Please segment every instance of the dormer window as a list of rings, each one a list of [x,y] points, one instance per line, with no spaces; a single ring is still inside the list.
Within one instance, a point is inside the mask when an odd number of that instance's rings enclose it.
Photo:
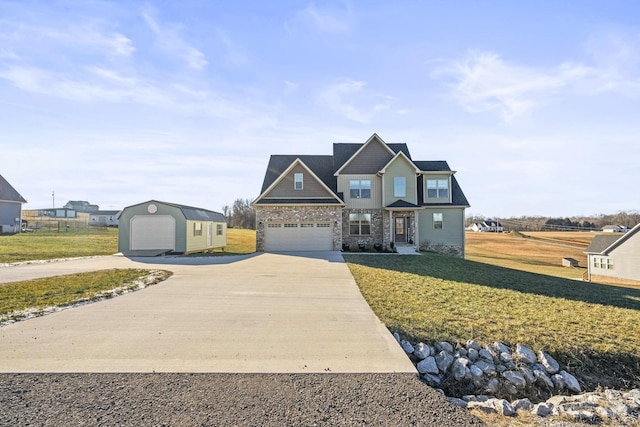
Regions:
[[[297,190],[303,190],[303,173],[295,173],[294,176],[294,189]]]
[[[449,199],[449,183],[448,179],[427,179],[427,198],[432,199]]]

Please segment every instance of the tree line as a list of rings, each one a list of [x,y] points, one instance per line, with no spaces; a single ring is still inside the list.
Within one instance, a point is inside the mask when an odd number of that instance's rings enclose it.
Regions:
[[[503,218],[491,218],[473,214],[466,217],[466,225],[468,226],[474,223],[481,222],[487,220],[498,220],[506,230],[527,231],[598,231],[607,225],[619,225],[631,228],[640,222],[640,211],[620,211],[614,214],[601,214],[586,216],[560,217],[538,216],[526,216]]]
[[[221,208],[227,220],[228,227],[237,228],[252,229],[256,229],[256,215],[254,210],[251,206],[251,199],[245,199],[239,198],[234,201],[232,205],[225,205]]]

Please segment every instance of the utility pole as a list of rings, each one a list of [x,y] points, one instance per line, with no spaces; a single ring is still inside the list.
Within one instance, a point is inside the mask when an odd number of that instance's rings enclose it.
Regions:
[[[56,192],[52,191],[52,204],[53,202],[52,208],[55,209],[55,193]]]

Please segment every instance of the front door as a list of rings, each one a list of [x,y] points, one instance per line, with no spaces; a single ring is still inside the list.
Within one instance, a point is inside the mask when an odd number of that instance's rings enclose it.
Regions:
[[[407,243],[407,222],[408,222],[406,217],[395,217],[395,239],[394,239],[396,243]]]

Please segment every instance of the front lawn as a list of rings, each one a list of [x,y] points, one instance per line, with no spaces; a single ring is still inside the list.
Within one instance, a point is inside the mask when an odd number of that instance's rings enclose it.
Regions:
[[[581,380],[586,387],[593,388],[600,384],[619,388],[640,387],[640,289],[582,282],[433,254],[421,256],[379,256],[345,255],[345,259],[363,295],[376,314],[389,329],[416,341],[431,343],[442,340],[465,343],[470,338],[486,343],[500,341],[511,346],[521,343],[537,350],[542,349],[551,353]]]
[[[171,276],[170,272],[162,270],[153,272],[145,269],[112,269],[93,272],[73,274],[0,284],[0,322],[22,317],[27,310],[30,314],[36,314],[50,307],[59,307],[72,305],[80,302],[98,299],[132,290],[162,281]]]

